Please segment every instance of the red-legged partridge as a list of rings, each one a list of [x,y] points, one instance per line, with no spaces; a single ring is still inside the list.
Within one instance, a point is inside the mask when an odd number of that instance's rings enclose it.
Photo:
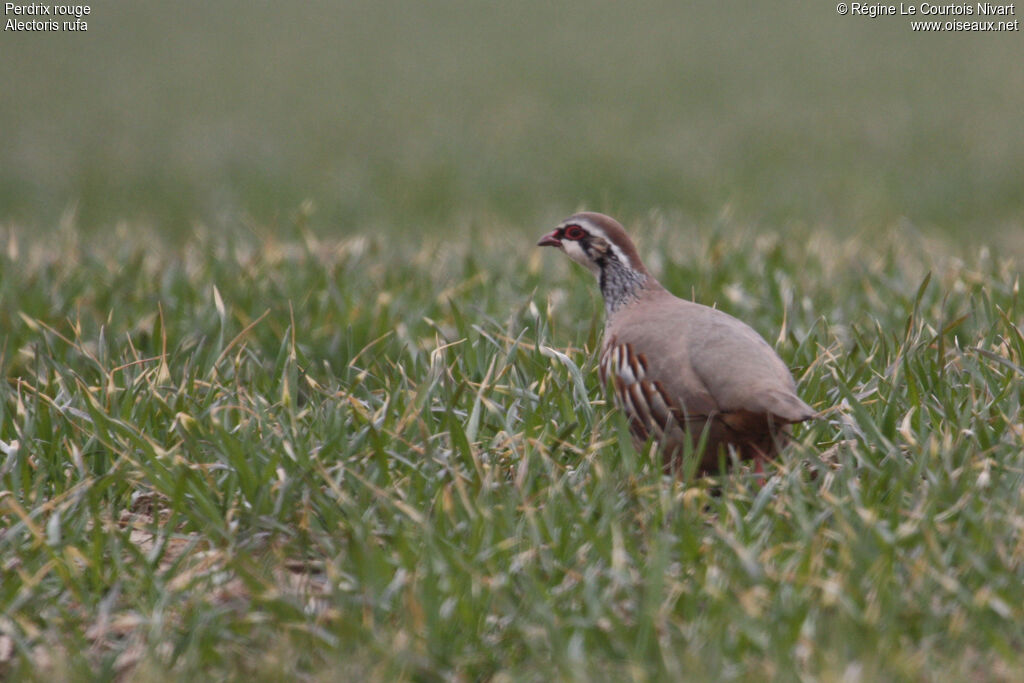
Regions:
[[[750,326],[724,312],[671,295],[645,268],[632,241],[618,222],[605,215],[590,212],[573,215],[539,240],[538,246],[555,246],[596,275],[605,302],[606,322],[599,367],[602,382],[613,386],[615,402],[628,418],[632,436],[638,448],[650,438],[659,443],[667,467],[679,467],[686,441],[696,446],[706,429],[706,445],[697,470],[702,473],[717,471],[720,455],[732,448],[740,459],[754,459],[759,470],[762,460],[774,455],[787,438],[786,425],[813,418],[815,411],[797,396],[792,374],[771,346]]]

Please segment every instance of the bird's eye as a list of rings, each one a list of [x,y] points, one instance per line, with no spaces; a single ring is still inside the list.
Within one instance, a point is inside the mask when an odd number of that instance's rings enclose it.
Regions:
[[[569,225],[564,232],[564,237],[573,240],[580,240],[585,236],[585,232],[579,225]]]

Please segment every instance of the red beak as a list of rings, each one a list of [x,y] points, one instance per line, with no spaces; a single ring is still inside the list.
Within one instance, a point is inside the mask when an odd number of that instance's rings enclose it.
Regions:
[[[557,230],[545,235],[538,241],[537,246],[543,246],[562,247],[562,242],[557,236],[558,232]]]

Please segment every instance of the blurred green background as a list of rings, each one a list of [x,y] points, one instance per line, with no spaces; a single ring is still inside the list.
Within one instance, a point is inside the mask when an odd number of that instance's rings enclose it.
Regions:
[[[44,230],[69,215],[82,230],[108,229],[120,221],[172,230],[254,223],[272,229],[290,224],[303,201],[312,200],[314,228],[341,234],[378,229],[432,230],[450,238],[471,226],[496,222],[538,229],[582,206],[632,218],[657,209],[703,225],[723,214],[782,230],[795,224],[857,233],[906,223],[972,241],[1012,237],[1024,224],[1024,50],[1020,33],[914,33],[905,17],[839,17],[832,2],[672,2],[660,0],[574,2],[453,0],[207,1],[103,0],[92,5],[88,33],[3,33],[0,37],[0,222]]]

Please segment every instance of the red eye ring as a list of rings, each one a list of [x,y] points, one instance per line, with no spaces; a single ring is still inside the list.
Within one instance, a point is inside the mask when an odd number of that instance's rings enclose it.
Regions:
[[[586,234],[584,229],[577,225],[571,225],[565,228],[563,235],[565,238],[573,240],[581,240]]]

